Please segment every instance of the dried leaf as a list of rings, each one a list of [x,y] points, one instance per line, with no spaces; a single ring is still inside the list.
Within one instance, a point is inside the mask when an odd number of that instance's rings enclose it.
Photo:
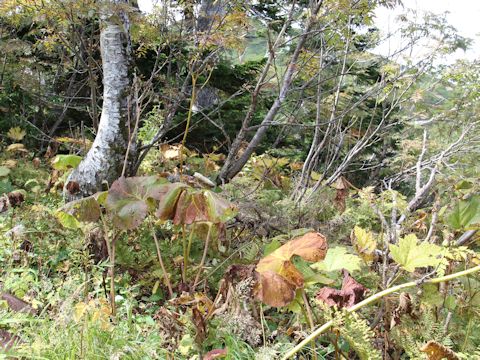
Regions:
[[[207,332],[205,320],[202,314],[198,308],[194,307],[192,310],[192,319],[196,329],[196,334],[195,341],[200,344],[205,340],[206,336],[206,332]]]
[[[260,274],[254,289],[254,296],[259,300],[273,307],[280,307],[288,305],[295,297],[295,286],[284,278],[273,271],[268,270]]]
[[[69,194],[73,195],[78,193],[80,191],[80,187],[78,182],[73,181],[69,181],[66,185],[65,187]]]
[[[431,340],[420,349],[420,351],[426,353],[428,357],[428,360],[440,360],[444,359],[451,360],[460,360],[459,356],[455,352],[441,344],[435,341]]]
[[[228,349],[226,348],[224,349],[215,349],[210,351],[203,356],[203,360],[211,360],[215,359],[222,358],[226,357],[228,354]]]
[[[258,275],[258,280],[254,292],[256,297],[268,305],[277,307],[288,305],[294,298],[296,289],[304,286],[304,279],[302,274],[291,261],[293,256],[299,256],[307,261],[313,262],[317,262],[325,258],[327,251],[327,244],[326,239],[321,233],[310,232],[300,237],[294,238],[259,261],[256,268]]]
[[[3,162],[3,166],[8,167],[6,168],[12,169],[16,167],[18,163],[16,160],[9,159]]]
[[[25,198],[25,192],[22,190],[17,190],[0,196],[0,213],[7,211],[12,207],[17,206],[24,202]]]
[[[29,304],[13,295],[6,293],[1,293],[0,295],[0,299],[6,302],[8,306],[12,311],[16,312],[27,313],[32,314],[32,315],[36,313],[35,309]]]
[[[21,342],[20,338],[17,336],[8,332],[8,331],[1,329],[0,330],[0,348],[3,348],[4,350],[8,350],[12,348],[15,344]]]
[[[348,195],[348,190],[346,189],[337,189],[336,191],[336,195],[334,201],[336,208],[340,211],[338,212],[343,213],[345,211],[346,207],[346,199]]]
[[[402,315],[407,314],[412,315],[413,309],[411,294],[403,292],[399,295],[399,303],[397,307],[393,312],[392,318],[391,321],[390,328],[392,328],[397,325],[401,322],[400,319]]]
[[[8,152],[20,152],[24,153],[28,152],[23,144],[19,143],[15,143],[10,145],[6,148],[7,153]]]
[[[35,169],[39,168],[40,164],[41,166],[41,162],[40,158],[36,157],[32,160],[32,164]]]
[[[27,132],[19,127],[12,127],[14,128],[10,128],[7,134],[7,136],[11,139],[15,141],[20,141],[25,137],[26,133]]]
[[[329,306],[337,306],[339,309],[344,307],[348,308],[354,305],[363,300],[364,295],[367,290],[369,290],[359,283],[351,276],[347,270],[342,270],[343,278],[342,286],[341,290],[328,287],[325,287],[319,290],[316,295],[316,299],[321,301],[325,303]]]

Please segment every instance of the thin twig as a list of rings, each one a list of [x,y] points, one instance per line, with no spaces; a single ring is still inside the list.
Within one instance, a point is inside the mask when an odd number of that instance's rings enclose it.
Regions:
[[[191,292],[192,291],[193,293],[199,281],[200,275],[201,275],[206,258],[211,235],[211,231],[213,224],[211,223],[207,225],[209,225],[205,243],[205,245],[201,261],[199,267],[198,271],[195,278]]]
[[[155,231],[153,224],[152,223],[151,228],[151,229],[155,244],[157,253],[157,255],[164,277],[164,279],[168,288],[170,298],[173,298],[173,292],[171,283],[163,261],[159,244]]]

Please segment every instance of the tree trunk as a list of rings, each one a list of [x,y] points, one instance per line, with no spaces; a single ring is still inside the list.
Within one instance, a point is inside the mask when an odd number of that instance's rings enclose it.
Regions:
[[[104,182],[110,183],[118,178],[121,174],[129,138],[127,99],[127,91],[129,84],[128,70],[127,39],[124,28],[110,17],[104,21],[100,37],[100,42],[103,72],[103,82],[104,86],[102,112],[96,137],[91,148],[78,167],[71,173],[66,184],[70,182],[78,183],[79,191],[74,194],[66,192],[66,196],[68,200],[90,195],[100,190]]]
[[[295,49],[291,57],[284,76],[279,93],[273,104],[264,118],[256,132],[241,155],[239,153],[239,145],[246,137],[248,130],[246,126],[245,121],[235,140],[224,164],[220,171],[216,180],[219,185],[228,182],[241,171],[257,147],[263,139],[266,133],[282,106],[290,89],[296,68],[298,59],[309,36],[312,36],[311,31],[317,20],[317,16],[324,0],[319,0],[313,8],[309,19],[307,25],[304,29],[299,39]],[[247,114],[247,118],[251,115]],[[256,101],[255,97],[253,100]]]

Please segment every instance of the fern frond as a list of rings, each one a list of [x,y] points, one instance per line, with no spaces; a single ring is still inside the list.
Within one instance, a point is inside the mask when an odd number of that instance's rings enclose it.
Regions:
[[[361,360],[381,360],[382,357],[379,351],[372,345],[375,336],[366,320],[360,318],[358,314],[354,313],[350,313],[343,310],[335,313],[335,320],[336,326],[341,335],[350,345]]]

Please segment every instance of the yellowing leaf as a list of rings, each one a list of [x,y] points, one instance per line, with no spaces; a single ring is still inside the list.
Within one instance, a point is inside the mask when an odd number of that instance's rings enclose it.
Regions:
[[[323,262],[317,263],[312,265],[311,267],[317,270],[329,272],[338,271],[344,269],[349,270],[347,271],[352,272],[360,269],[361,258],[355,255],[348,253],[347,248],[338,246],[329,250]]]
[[[317,172],[313,171],[312,170],[310,177],[311,175],[311,179],[315,181],[318,181],[322,176],[323,175]]]
[[[27,152],[24,145],[20,143],[16,143],[9,145],[6,149],[6,151],[11,152]]]
[[[15,141],[20,141],[25,137],[26,133],[27,132],[19,127],[12,127],[14,128],[10,128],[7,134],[7,136],[11,139]]]
[[[64,171],[75,168],[79,165],[82,159],[83,158],[77,155],[69,154],[67,155],[57,155],[52,161],[52,167],[57,170],[61,170]]]
[[[80,228],[81,224],[80,223],[74,216],[63,211],[59,210],[60,211],[57,211],[55,215],[56,215],[57,219],[60,223],[60,224],[66,228],[72,229],[76,229]]]
[[[75,322],[79,322],[84,316],[87,313],[88,309],[88,304],[87,304],[83,302],[78,302],[74,307],[73,318]]]
[[[57,212],[57,218],[59,219],[63,226],[71,228],[71,224],[75,229],[80,225],[79,222],[96,222],[100,217],[101,209],[100,211],[100,206],[95,197],[96,194],[91,196],[73,201],[66,204]],[[69,216],[73,217],[72,220]]]
[[[362,259],[367,262],[371,262],[375,257],[374,253],[376,249],[376,241],[374,238],[372,233],[367,231],[360,227],[355,226],[353,232],[352,230],[351,239],[352,243],[355,249]]]
[[[100,328],[105,331],[111,330],[110,318],[111,312],[110,308],[107,302],[103,300],[90,300],[88,303],[82,302],[77,303],[74,307],[73,316],[74,321],[78,322],[82,320],[87,320],[93,323],[99,324]]]
[[[7,168],[11,169],[16,167],[18,162],[14,160],[10,159],[5,161],[4,160],[3,166],[7,167]]]
[[[390,245],[390,250],[393,260],[404,268],[407,272],[414,272],[417,267],[437,266],[441,261],[440,256],[442,252],[442,248],[434,244],[424,243],[417,244],[418,240],[415,234],[410,234],[405,237],[400,239],[398,245]]]
[[[58,137],[54,139],[58,142],[67,144],[71,144],[86,147],[84,148],[89,149],[91,147],[92,143],[92,141],[84,138],[80,139],[76,139],[68,137]]]

